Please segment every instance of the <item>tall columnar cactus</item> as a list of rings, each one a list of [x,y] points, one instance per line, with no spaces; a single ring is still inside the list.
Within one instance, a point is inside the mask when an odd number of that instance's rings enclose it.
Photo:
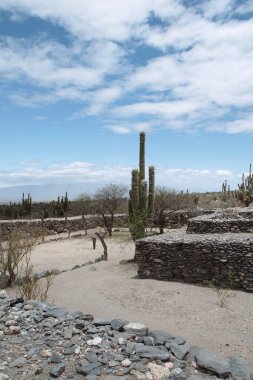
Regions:
[[[145,179],[145,132],[141,132],[140,135],[140,141],[139,158],[139,178],[140,182]]]
[[[132,176],[131,189],[129,193],[130,197],[129,202],[129,208],[130,228],[132,236],[134,240],[141,238],[145,236],[145,229],[147,225],[147,220],[152,217],[153,213],[154,204],[155,174],[155,169],[153,166],[149,167],[149,188],[147,188],[147,183],[145,180],[145,132],[140,132],[140,145],[139,166],[139,170],[136,169],[132,171]]]
[[[22,198],[22,202],[21,206],[22,210],[22,215],[31,217],[32,211],[32,198],[29,192],[27,198],[26,199],[24,194],[23,192]]]
[[[153,214],[154,210],[154,204],[155,186],[155,170],[154,166],[150,166],[149,169],[149,186],[148,203],[148,217],[151,218]]]
[[[221,200],[225,203],[227,203],[229,201],[232,194],[232,192],[230,190],[230,185],[228,185],[227,180],[225,180],[222,185]]]
[[[248,207],[253,200],[253,178],[251,169],[251,165],[250,163],[249,174],[245,179],[245,177],[243,173],[242,176],[242,180],[241,184],[238,184],[238,190],[237,190],[234,192],[236,200],[237,199],[238,199],[242,202],[243,202],[246,207]]]
[[[69,203],[68,196],[67,191],[64,198],[62,196],[62,206],[65,218],[66,220],[67,218],[67,213],[69,209]]]

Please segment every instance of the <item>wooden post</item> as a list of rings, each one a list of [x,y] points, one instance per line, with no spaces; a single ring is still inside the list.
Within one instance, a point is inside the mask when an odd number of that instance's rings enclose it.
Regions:
[[[107,261],[108,259],[107,246],[104,240],[105,236],[106,236],[107,232],[106,232],[101,235],[100,233],[96,232],[95,234],[98,236],[104,249],[104,261]]]

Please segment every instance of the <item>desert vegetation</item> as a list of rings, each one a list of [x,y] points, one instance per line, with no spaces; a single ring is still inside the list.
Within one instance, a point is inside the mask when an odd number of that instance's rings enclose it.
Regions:
[[[0,267],[1,281],[6,281],[6,286],[16,287],[18,294],[25,299],[39,299],[43,301],[47,300],[48,291],[53,281],[53,277],[49,274],[44,281],[37,277],[31,262],[31,253],[37,243],[39,242],[40,237],[37,233],[30,234],[25,227],[14,228],[11,231],[6,241],[0,243]]]

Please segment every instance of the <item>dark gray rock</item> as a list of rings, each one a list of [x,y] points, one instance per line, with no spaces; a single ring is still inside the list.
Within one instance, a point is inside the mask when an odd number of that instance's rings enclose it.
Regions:
[[[186,380],[188,378],[188,374],[185,372],[183,371],[179,373],[174,372],[176,373],[171,373],[169,378],[171,379],[169,380]],[[193,380],[195,379],[190,379]],[[197,380],[196,378],[195,380]]]
[[[156,345],[164,345],[165,343],[166,342],[173,338],[174,337],[170,334],[169,333],[158,330],[154,330],[150,332],[150,337],[151,335],[154,339],[155,346]]]
[[[92,323],[93,323],[94,326],[102,326],[111,325],[111,321],[113,320],[104,319],[100,318],[95,318],[97,319],[94,319]]]
[[[207,374],[195,373],[197,374],[193,374],[186,379],[188,380],[215,380],[214,377],[206,375]]]
[[[196,355],[199,351],[200,349],[201,351],[201,347],[200,347],[196,345],[192,345],[191,347],[190,345],[189,351],[185,359],[190,365],[193,361],[195,362],[196,358],[195,360]]]
[[[95,375],[87,375],[86,378],[86,380],[97,380],[98,377]]]
[[[251,368],[248,362],[241,358],[236,356],[234,356],[229,358],[229,364],[231,371],[232,376],[234,380],[251,380],[251,376],[252,372]]]
[[[64,307],[60,307],[53,304],[50,304],[39,302],[37,306],[39,309],[44,311],[44,317],[50,317],[61,318],[67,315],[68,314],[68,310]]]
[[[86,353],[85,352],[84,357],[88,362],[93,363],[97,362],[97,358],[98,359],[96,354],[95,352],[91,352],[91,351]]]
[[[39,279],[49,276],[50,274],[49,270],[45,270],[41,272],[35,273],[34,277],[37,279]]]
[[[144,336],[143,339],[143,343],[148,346],[155,346],[154,340],[155,341],[154,337],[150,336]]]
[[[195,357],[197,363],[199,367],[204,368],[219,375],[221,377],[229,377],[231,373],[230,367],[226,361],[215,354],[204,349],[199,349]]]
[[[72,271],[77,269],[81,268],[81,265],[74,265],[76,266],[72,267],[71,271],[72,269]]]
[[[12,367],[16,367],[19,368],[23,367],[26,363],[26,359],[24,357],[20,357],[15,360],[14,361],[12,364]]]
[[[76,370],[76,372],[81,374],[85,376],[90,375],[99,375],[102,365],[100,362],[91,363],[84,365],[80,362],[77,367]]]
[[[5,274],[1,272],[0,273],[0,289],[4,289],[8,287],[10,278]]]
[[[165,346],[169,349],[170,349],[174,356],[180,360],[184,359],[186,355],[189,351],[189,345],[186,343],[182,344],[178,344],[176,340],[175,338],[175,340],[171,340],[167,342],[166,342]],[[185,340],[184,341],[185,343]]]
[[[157,347],[148,346],[136,344],[136,354],[137,354],[142,358],[157,359],[163,361],[169,360],[170,354],[166,349],[164,350]]]
[[[0,301],[4,299],[5,299],[5,300],[9,298],[9,297],[5,290],[1,290],[0,293]],[[0,272],[0,276],[1,278],[1,274]],[[1,289],[1,285],[0,287]]]
[[[111,322],[111,327],[113,330],[122,331],[122,328],[129,323],[129,321],[120,319],[113,319]]]
[[[54,366],[54,367],[50,369],[50,372],[49,372],[51,376],[56,377],[56,378],[62,375],[65,370],[65,365],[63,363],[59,363]]]
[[[50,363],[61,363],[62,359],[61,361],[61,357],[57,354],[58,353],[52,352],[52,354],[48,361]]]
[[[140,336],[144,336],[148,334],[148,330],[146,326],[144,324],[135,322],[131,322],[129,323],[123,327],[123,329],[124,331],[134,335]]]

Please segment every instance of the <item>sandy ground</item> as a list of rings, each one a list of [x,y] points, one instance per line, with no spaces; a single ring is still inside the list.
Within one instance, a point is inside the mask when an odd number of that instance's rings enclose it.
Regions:
[[[115,233],[114,237],[106,239],[108,247],[108,261],[95,264],[72,271],[68,271],[55,277],[54,283],[50,290],[49,299],[57,304],[66,306],[70,311],[80,310],[86,313],[92,313],[95,317],[120,318],[144,323],[151,329],[158,329],[185,337],[190,344],[205,347],[225,357],[236,355],[246,358],[253,365],[253,294],[237,291],[233,291],[227,301],[225,307],[221,308],[218,304],[218,297],[213,289],[175,282],[164,282],[152,280],[142,280],[136,278],[137,269],[134,264],[123,264],[122,261],[132,258],[134,254],[134,244],[127,236],[121,233]],[[32,259],[36,271],[55,268],[62,269],[71,269],[74,265],[93,260],[103,253],[101,244],[98,240],[96,250],[92,249],[91,234],[79,238],[48,242],[38,246],[33,250]]]

